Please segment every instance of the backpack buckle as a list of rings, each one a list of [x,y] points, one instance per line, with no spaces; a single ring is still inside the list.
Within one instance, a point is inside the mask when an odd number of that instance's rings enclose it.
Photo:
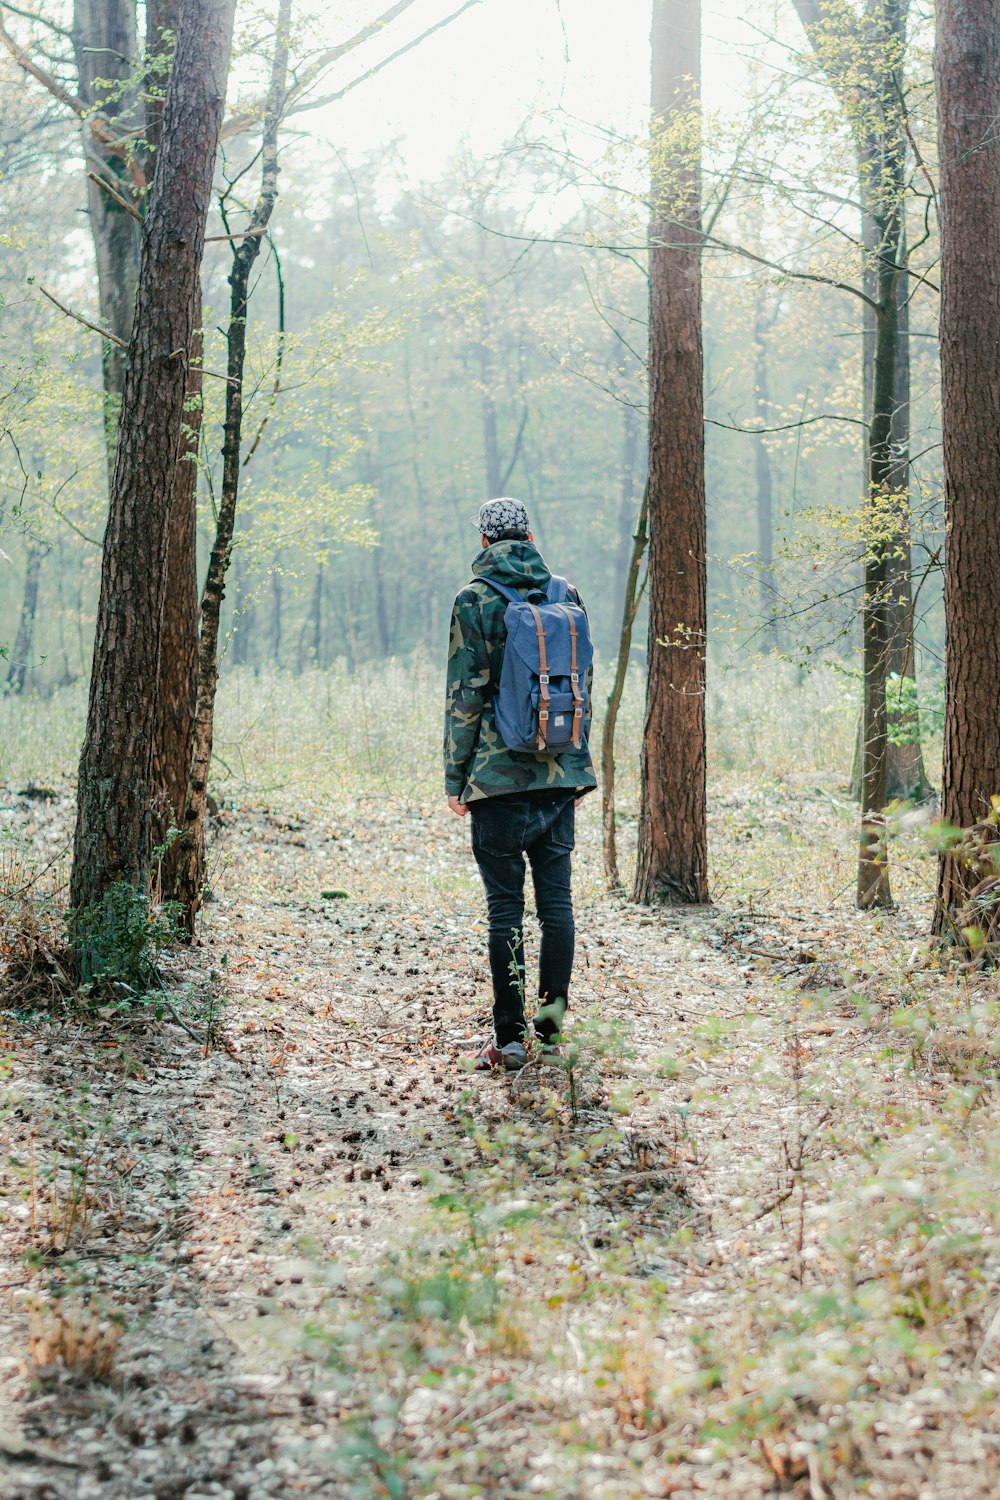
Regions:
[[[545,673],[539,673],[539,679],[540,683],[547,686],[549,682],[549,675],[546,671]]]
[[[572,684],[577,684],[579,680],[579,673],[576,671],[572,671],[570,675]]]

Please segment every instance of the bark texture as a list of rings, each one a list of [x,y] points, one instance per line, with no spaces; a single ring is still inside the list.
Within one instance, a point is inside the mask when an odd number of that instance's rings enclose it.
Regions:
[[[701,320],[700,136],[697,126],[700,67],[700,0],[654,0],[652,34],[652,210],[650,242],[649,421],[649,649],[646,715],[643,738],[638,854],[633,897],[639,902],[700,903],[707,901],[706,750],[705,741],[706,549],[702,333]]]
[[[227,571],[231,555],[239,491],[243,412],[243,386],[250,279],[277,196],[278,165],[277,142],[287,71],[290,0],[280,0],[270,87],[263,128],[261,189],[247,231],[234,250],[230,280],[231,296],[227,340],[228,350],[222,486],[217,524],[202,597],[193,750],[177,869],[177,890],[189,934],[193,935],[205,888],[205,855],[208,784],[214,737],[214,712],[219,669],[218,642]]]
[[[152,844],[167,847],[159,864],[160,898],[171,901],[177,897],[178,844],[168,838],[171,829],[183,829],[193,747],[198,674],[199,603],[197,569],[197,511],[198,456],[202,418],[202,336],[200,327],[194,330],[173,499],[168,523],[156,720],[153,737]]]
[[[70,904],[78,910],[96,903],[115,881],[142,887],[148,874],[152,762],[168,530],[176,478],[191,342],[199,311],[199,268],[224,101],[235,0],[183,0],[174,69],[168,93],[144,239],[136,315],[130,344],[105,540],[86,733],[81,758]]]
[[[1000,143],[995,124],[1000,115],[1000,35],[993,0],[937,0],[936,76],[940,172],[941,288],[940,338],[944,483],[947,529],[945,573],[946,677],[942,812],[946,822],[965,829],[990,815],[990,797],[1000,793],[1000,654],[997,650],[996,623],[1000,613],[1000,367],[1000,278]],[[971,876],[959,859],[943,856],[939,865],[935,930],[949,930],[947,913],[964,902]]]
[[[171,828],[182,828],[193,744],[198,662],[198,593],[196,512],[199,452],[202,417],[202,337],[199,294],[199,313],[192,341],[174,496],[168,529],[156,725],[153,738],[152,843],[166,850],[158,863],[160,899],[173,900],[177,894],[177,844],[168,838]],[[172,36],[176,36],[180,18],[180,0],[146,0],[146,111],[145,154],[148,172],[153,172],[162,132],[165,89],[172,61]]]

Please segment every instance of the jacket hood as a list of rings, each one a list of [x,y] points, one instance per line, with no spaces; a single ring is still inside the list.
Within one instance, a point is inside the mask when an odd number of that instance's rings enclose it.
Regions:
[[[490,546],[481,552],[473,562],[472,571],[477,578],[492,579],[511,588],[545,592],[552,575],[535,545],[531,541],[503,540]]]

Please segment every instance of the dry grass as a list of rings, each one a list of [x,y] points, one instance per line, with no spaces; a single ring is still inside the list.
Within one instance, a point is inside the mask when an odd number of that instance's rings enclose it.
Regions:
[[[82,1382],[108,1382],[112,1375],[119,1346],[125,1331],[124,1320],[120,1314],[109,1314],[94,1306],[83,1303],[77,1296],[70,1295],[57,1298],[34,1296],[29,1305],[27,1341],[28,1354],[36,1376],[43,1380],[62,1369]]]

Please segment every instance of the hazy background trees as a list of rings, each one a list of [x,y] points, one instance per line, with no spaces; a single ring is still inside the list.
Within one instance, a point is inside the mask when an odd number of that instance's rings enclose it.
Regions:
[[[616,653],[633,533],[647,475],[648,123],[574,118],[544,97],[511,136],[486,143],[477,129],[418,177],[404,146],[328,145],[293,131],[281,149],[282,203],[253,271],[244,435],[255,451],[244,471],[221,632],[222,671],[307,673],[339,662],[358,672],[388,657],[440,653],[448,607],[477,543],[469,521],[482,497],[503,489],[526,499],[544,552],[584,590],[605,664]],[[798,664],[841,673],[860,705],[862,561],[869,543],[858,524],[872,411],[865,301],[872,289],[872,186],[859,167],[859,116],[845,107],[845,81],[808,8],[787,3],[754,12],[761,44],[739,73],[740,102],[728,111],[708,101],[703,128],[706,567],[709,660],[724,667],[782,651]],[[6,645],[8,692],[73,694],[89,674],[106,497],[101,420],[113,347],[67,318],[38,293],[42,284],[78,313],[111,328],[96,272],[87,163],[95,131],[2,50],[5,223],[0,383],[11,434],[0,446],[6,563],[0,566],[0,641]],[[917,642],[885,665],[898,678],[919,671],[931,708],[918,723],[905,691],[895,717],[932,734],[943,641],[938,571],[942,538],[936,376],[933,186],[936,170],[927,13],[913,6],[894,79],[902,87],[893,140],[905,135],[906,173],[895,191],[907,246],[910,440],[916,610],[900,609]],[[248,212],[272,13],[265,7],[245,13],[216,185]],[[220,495],[224,383],[207,380],[197,470],[199,574],[203,577]],[[231,247],[211,242],[203,269],[204,366],[222,370]],[[6,28],[22,47],[64,56],[63,81],[81,91],[78,49],[9,13]],[[636,681],[646,666],[646,619],[640,612],[631,648]],[[344,36],[370,15],[357,9],[336,26]],[[106,103],[129,109],[127,79]],[[865,82],[881,53],[869,35]],[[897,526],[888,562],[909,542]],[[868,11],[841,7],[860,26]]]

